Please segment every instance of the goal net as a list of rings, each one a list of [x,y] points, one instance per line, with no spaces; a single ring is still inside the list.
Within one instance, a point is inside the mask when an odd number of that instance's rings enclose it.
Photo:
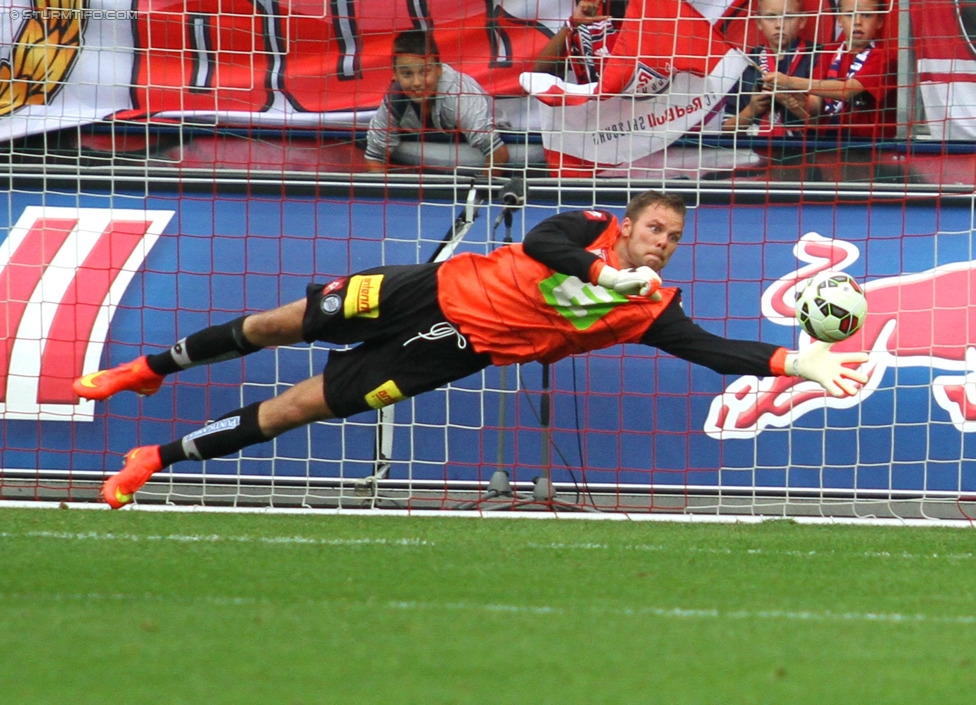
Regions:
[[[70,389],[75,376],[161,350],[197,329],[302,298],[306,287],[378,265],[428,262],[459,252],[485,253],[519,242],[542,219],[572,209],[606,209],[621,219],[628,199],[649,188],[681,194],[690,206],[683,243],[663,274],[666,285],[680,287],[685,311],[707,330],[731,338],[762,340],[792,349],[807,345],[792,313],[797,282],[823,270],[845,270],[865,287],[869,311],[864,328],[836,348],[869,351],[869,382],[853,397],[836,399],[800,379],[724,376],[640,345],[619,346],[554,362],[494,368],[395,406],[293,431],[231,457],[173,465],[138,492],[137,501],[249,506],[633,512],[967,518],[976,512],[973,316],[974,160],[973,19],[961,3],[879,4],[874,20],[878,43],[831,65],[850,17],[829,2],[784,2],[799,37],[781,67],[869,83],[868,73],[887,51],[885,110],[870,96],[819,96],[817,119],[788,112],[800,90],[772,89],[745,83],[764,63],[761,15],[750,1],[606,4],[620,35],[603,50],[597,81],[545,72],[536,60],[554,37],[580,29],[570,2],[427,2],[423,15],[412,2],[336,3],[311,16],[283,3],[221,3],[221,12],[158,12],[150,0],[132,0],[94,11],[68,3],[59,12],[9,3],[0,59],[0,146],[7,208],[0,215],[0,286],[5,340],[0,348],[0,499],[95,500],[98,486],[132,447],[177,439],[232,410],[270,397],[321,371],[330,351],[323,344],[283,347],[175,375],[152,398],[123,393],[103,404],[80,400]],[[391,34],[417,26],[435,29],[442,61],[480,83],[508,160],[501,162],[496,142],[443,137],[395,140],[383,169],[375,171],[369,127],[391,85]],[[857,109],[876,108],[872,122],[832,120],[857,102]],[[524,205],[506,199],[515,178],[529,187]],[[58,51],[31,75],[31,57],[44,46]],[[783,104],[763,120],[764,99]]]

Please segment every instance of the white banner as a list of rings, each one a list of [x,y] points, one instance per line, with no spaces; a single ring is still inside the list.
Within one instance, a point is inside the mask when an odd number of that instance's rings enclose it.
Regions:
[[[684,134],[699,127],[712,115],[724,109],[724,98],[734,86],[748,63],[747,57],[739,50],[730,50],[709,76],[703,77],[687,73],[675,73],[662,94],[653,95],[616,96],[602,100],[592,99],[580,105],[551,106],[543,103],[541,111],[544,148],[602,167],[611,167],[630,163],[663,149]]]
[[[976,16],[971,3],[956,2],[952,0],[935,0],[924,3],[913,3],[911,9],[912,28],[917,66],[919,93],[924,107],[925,123],[932,138],[939,140],[976,140]]]
[[[134,50],[130,25],[135,14],[126,0],[87,0],[57,0],[0,0],[0,141],[90,123],[116,110],[131,107],[129,89],[132,79]]]
[[[925,110],[926,123],[933,138],[939,140],[976,140],[976,60],[936,59],[918,59],[918,73],[933,80],[922,80],[919,84],[919,91]],[[934,80],[941,76],[942,80]]]

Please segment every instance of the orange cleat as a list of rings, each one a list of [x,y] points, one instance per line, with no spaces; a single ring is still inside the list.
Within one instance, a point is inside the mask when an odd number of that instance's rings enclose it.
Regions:
[[[120,508],[132,502],[134,493],[142,487],[154,473],[159,471],[163,468],[158,445],[133,448],[125,457],[125,464],[122,470],[104,482],[100,491],[101,497],[114,509]]]
[[[72,385],[73,391],[80,397],[92,400],[103,400],[121,391],[132,391],[144,396],[152,395],[158,391],[165,377],[154,372],[149,368],[146,357],[142,356],[133,361],[107,370],[103,370],[88,374],[76,379]]]

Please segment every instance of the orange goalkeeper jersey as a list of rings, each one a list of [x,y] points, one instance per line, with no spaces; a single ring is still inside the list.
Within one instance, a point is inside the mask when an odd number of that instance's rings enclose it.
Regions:
[[[478,353],[488,353],[496,366],[531,361],[552,362],[574,354],[610,347],[617,344],[639,342],[647,329],[676,296],[677,289],[662,288],[659,303],[640,296],[626,296],[589,282],[591,268],[598,258],[619,269],[613,246],[621,232],[615,216],[602,211],[578,211],[550,217],[531,230],[524,243],[504,246],[486,256],[468,253],[449,258],[438,270],[438,301],[446,317],[463,332]]]

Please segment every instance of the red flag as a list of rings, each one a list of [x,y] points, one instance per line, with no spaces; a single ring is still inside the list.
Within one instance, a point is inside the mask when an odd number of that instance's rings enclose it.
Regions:
[[[604,65],[598,92],[604,94],[637,93],[657,93],[664,89],[672,72],[686,72],[702,76],[709,75],[718,63],[732,48],[721,33],[690,4],[679,0],[631,0],[628,4],[619,35],[611,55]]]

